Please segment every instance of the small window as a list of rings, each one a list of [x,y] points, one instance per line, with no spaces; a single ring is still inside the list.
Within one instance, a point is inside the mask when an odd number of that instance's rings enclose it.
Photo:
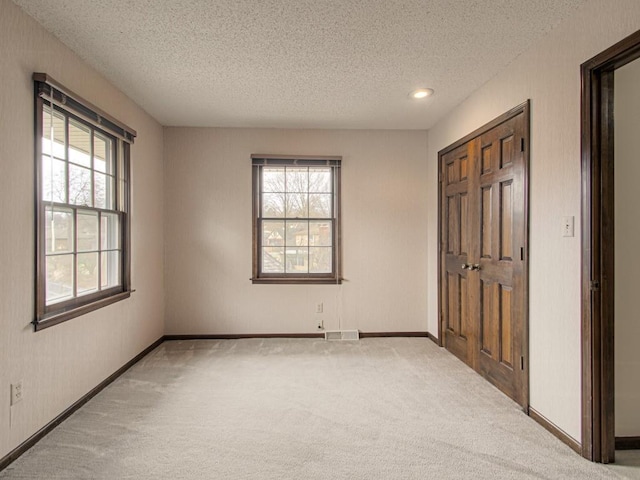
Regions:
[[[299,157],[264,155],[252,155],[253,173],[253,222],[254,228],[253,283],[340,283],[340,257],[340,157]]]
[[[128,297],[130,293],[129,276],[129,147],[136,133],[108,116],[62,87],[45,74],[34,74],[36,89],[36,301],[35,328],[39,330]]]

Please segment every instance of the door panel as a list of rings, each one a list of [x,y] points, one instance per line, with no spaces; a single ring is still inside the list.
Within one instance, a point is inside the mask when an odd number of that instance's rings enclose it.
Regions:
[[[491,127],[440,155],[440,171],[445,173],[441,188],[441,242],[445,249],[441,248],[441,298],[444,346],[524,407],[528,400],[528,378],[525,371],[526,339],[526,273],[524,256],[527,231],[526,200],[526,156],[524,150],[528,111],[527,106],[517,113],[498,121]]]
[[[444,269],[441,273],[441,302],[443,306],[442,317],[445,321],[443,332],[449,350],[465,362],[471,362],[473,347],[472,327],[469,317],[469,290],[467,270],[460,267],[467,263],[470,253],[472,234],[469,221],[470,209],[470,199],[468,195],[470,168],[473,164],[469,158],[468,148],[453,150],[444,159],[444,194],[442,198],[442,207],[447,219],[446,228],[442,229],[442,242],[446,247],[446,252],[442,261]]]

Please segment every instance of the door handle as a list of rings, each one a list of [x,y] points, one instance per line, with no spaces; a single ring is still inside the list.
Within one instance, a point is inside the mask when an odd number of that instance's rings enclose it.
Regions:
[[[468,268],[471,268],[471,266],[464,263],[461,266],[462,269],[464,270]]]
[[[481,270],[481,266],[479,264],[475,264],[473,265],[468,265],[467,269],[468,268],[471,271],[477,271]]]

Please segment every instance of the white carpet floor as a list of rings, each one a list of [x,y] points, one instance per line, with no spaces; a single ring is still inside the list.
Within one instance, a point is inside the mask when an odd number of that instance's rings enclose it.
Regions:
[[[385,338],[343,343],[311,339],[267,339],[165,342],[93,399],[0,474],[0,479],[297,479],[603,479],[640,478],[640,467],[632,463],[614,468],[587,462],[521,412],[518,406],[442,348],[423,338]]]

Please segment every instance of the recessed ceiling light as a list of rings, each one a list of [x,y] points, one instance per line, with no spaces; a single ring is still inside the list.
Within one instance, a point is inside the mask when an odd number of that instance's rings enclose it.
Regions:
[[[433,89],[427,88],[423,88],[412,91],[409,95],[410,97],[414,99],[422,99],[427,97],[433,95],[434,91]]]

